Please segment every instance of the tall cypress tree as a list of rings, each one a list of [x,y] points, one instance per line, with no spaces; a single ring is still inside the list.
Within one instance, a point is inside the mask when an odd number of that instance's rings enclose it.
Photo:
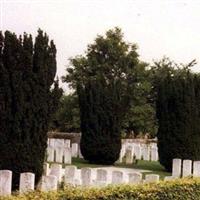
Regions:
[[[64,80],[72,85],[77,91],[79,99],[81,126],[81,151],[85,159],[93,163],[110,164],[114,163],[118,159],[121,146],[121,126],[125,115],[130,106],[130,100],[134,91],[135,86],[137,82],[137,76],[135,72],[135,68],[139,63],[136,45],[126,43],[123,39],[123,35],[120,29],[116,28],[113,30],[106,31],[106,37],[98,36],[93,44],[89,45],[85,56],[77,57],[71,60],[72,67],[67,68],[68,74]]]
[[[173,72],[169,69],[168,74],[162,79],[158,85],[157,104],[157,115],[159,124],[158,133],[158,147],[160,163],[170,172],[172,165],[172,159],[175,158],[187,159],[196,160],[200,159],[200,129],[199,125],[200,121],[199,98],[199,94],[200,90],[198,86],[199,80],[199,76],[189,71],[186,67],[185,69],[174,69]]]
[[[23,39],[20,35],[19,39],[14,33],[6,31],[4,37],[1,33],[0,40],[0,51],[1,55],[0,60],[0,107],[1,111],[0,122],[0,169],[7,169],[13,171],[13,189],[17,188],[19,181],[19,175],[23,172],[33,172],[36,176],[36,183],[37,183],[42,174],[44,157],[47,144],[47,137],[48,125],[54,110],[55,110],[62,91],[59,88],[56,81],[55,88],[51,90],[51,85],[54,84],[54,80],[56,69],[56,48],[52,41],[49,43],[48,36],[39,29],[34,46],[33,44],[31,35],[24,34]]]

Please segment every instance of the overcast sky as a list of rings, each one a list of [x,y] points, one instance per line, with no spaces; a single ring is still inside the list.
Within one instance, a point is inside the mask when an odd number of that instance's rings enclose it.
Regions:
[[[39,27],[45,31],[55,41],[57,48],[57,73],[59,77],[65,74],[65,70],[69,58],[79,54],[83,54],[88,44],[93,42],[97,34],[104,34],[107,30],[116,26],[121,28],[127,41],[138,44],[139,50],[138,50],[142,60],[149,62],[160,59],[165,55],[177,62],[187,63],[196,58],[199,64],[193,69],[200,72],[200,0],[109,0],[0,0],[0,29],[4,31],[9,30],[21,35],[24,31],[35,36]]]

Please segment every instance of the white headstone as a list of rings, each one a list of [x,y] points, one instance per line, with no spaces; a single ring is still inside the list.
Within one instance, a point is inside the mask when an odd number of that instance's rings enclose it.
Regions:
[[[54,148],[50,147],[48,147],[47,150],[47,161],[50,162],[54,162]]]
[[[35,180],[35,174],[27,172],[28,173],[21,173],[20,176],[20,184],[19,189],[20,193],[25,193],[29,191],[34,190]]]
[[[125,146],[123,143],[120,151],[120,154],[118,160],[115,162],[120,163],[124,162],[123,161],[123,156],[124,158],[126,151],[125,150]]]
[[[83,156],[81,152],[81,151],[80,147],[78,151],[78,156],[79,158],[83,158]]]
[[[141,183],[142,179],[142,174],[137,172],[133,172],[135,173],[129,173],[128,176],[128,180],[129,178],[128,183],[134,184],[138,184]]]
[[[97,169],[96,184],[98,186],[103,186],[107,184],[108,182],[107,183],[108,174],[107,170],[103,169]]]
[[[77,167],[75,166],[66,166],[65,171],[65,175],[64,180],[65,184],[69,184],[74,185],[75,184],[75,180],[76,176],[75,178]]]
[[[193,175],[192,174],[192,161],[190,160],[183,160],[183,171],[182,176],[185,177]]]
[[[49,147],[54,148],[55,146],[55,139],[53,138],[49,138]]]
[[[193,164],[193,177],[200,177],[200,161],[194,161]]]
[[[65,140],[64,141],[64,147],[66,148],[70,148],[70,145],[71,141],[67,139]]]
[[[49,163],[44,163],[43,166],[43,175],[47,176],[48,175],[50,170],[49,167]]]
[[[112,184],[121,184],[123,181],[123,172],[119,171],[113,171],[112,174]]]
[[[158,149],[156,147],[152,147],[151,150],[151,161],[158,161]]]
[[[53,175],[50,175],[46,176],[42,176],[41,185],[41,191],[46,191],[44,192],[50,191],[57,190],[58,180],[57,182],[57,177]]]
[[[159,175],[155,174],[147,174],[145,177],[145,181],[143,182],[147,183],[158,182],[159,180]]]
[[[6,170],[0,170],[0,196],[2,196],[11,195],[12,181],[12,171]]]
[[[64,151],[64,163],[67,164],[71,164],[72,160],[71,152],[71,148],[65,148]]]
[[[92,183],[92,172],[91,168],[82,168],[81,170],[81,174],[82,186],[90,186]]]
[[[55,149],[58,148],[64,148],[65,144],[65,140],[63,139],[55,139],[54,149],[55,147]]]
[[[143,148],[143,158],[144,160],[149,161],[150,159],[150,150],[149,146],[145,145]]]
[[[52,175],[57,177],[57,181],[60,182],[61,182],[62,178],[62,165],[60,164],[53,164],[51,165],[50,174],[48,175]]]
[[[62,163],[63,161],[63,147],[57,147],[56,150],[56,159],[55,159],[57,163]]]
[[[141,160],[141,149],[140,145],[135,145],[134,148],[134,153],[135,157],[137,160]]]
[[[78,157],[78,144],[76,143],[72,143],[72,157]]]
[[[132,150],[133,149],[130,148],[126,149],[126,153],[125,160],[126,158],[125,163],[128,164],[132,164],[133,162],[133,157]]]
[[[181,161],[182,163],[181,159],[176,159],[178,158],[174,159],[173,158],[172,165],[172,176],[175,177],[180,177],[181,175]]]

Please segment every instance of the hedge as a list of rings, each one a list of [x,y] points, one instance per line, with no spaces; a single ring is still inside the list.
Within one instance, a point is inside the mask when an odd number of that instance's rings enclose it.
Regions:
[[[83,188],[67,187],[57,192],[41,192],[37,191],[28,193],[24,195],[15,195],[8,197],[4,197],[0,200],[196,200],[200,199],[200,179],[194,179],[188,178],[186,179],[179,179],[171,181],[164,182],[164,181],[159,182],[159,183],[135,185],[127,185],[109,186],[102,188]]]

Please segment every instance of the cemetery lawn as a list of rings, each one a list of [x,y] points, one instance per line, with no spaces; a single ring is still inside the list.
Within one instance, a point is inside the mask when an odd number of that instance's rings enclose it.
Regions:
[[[152,161],[148,161],[140,160],[136,163],[138,164],[132,164],[128,165],[124,163],[117,164],[113,165],[116,167],[127,168],[138,169],[149,170],[152,172],[144,172],[143,175],[147,174],[151,174],[154,173],[160,175],[160,179],[164,179],[165,176],[171,176],[171,173],[169,173],[165,171],[163,166],[161,166],[159,162]],[[78,167],[78,168],[89,167],[93,168],[102,167],[106,167],[105,165],[101,165],[91,164],[84,160],[85,159],[77,158],[73,158],[72,161],[72,165],[74,165]]]

